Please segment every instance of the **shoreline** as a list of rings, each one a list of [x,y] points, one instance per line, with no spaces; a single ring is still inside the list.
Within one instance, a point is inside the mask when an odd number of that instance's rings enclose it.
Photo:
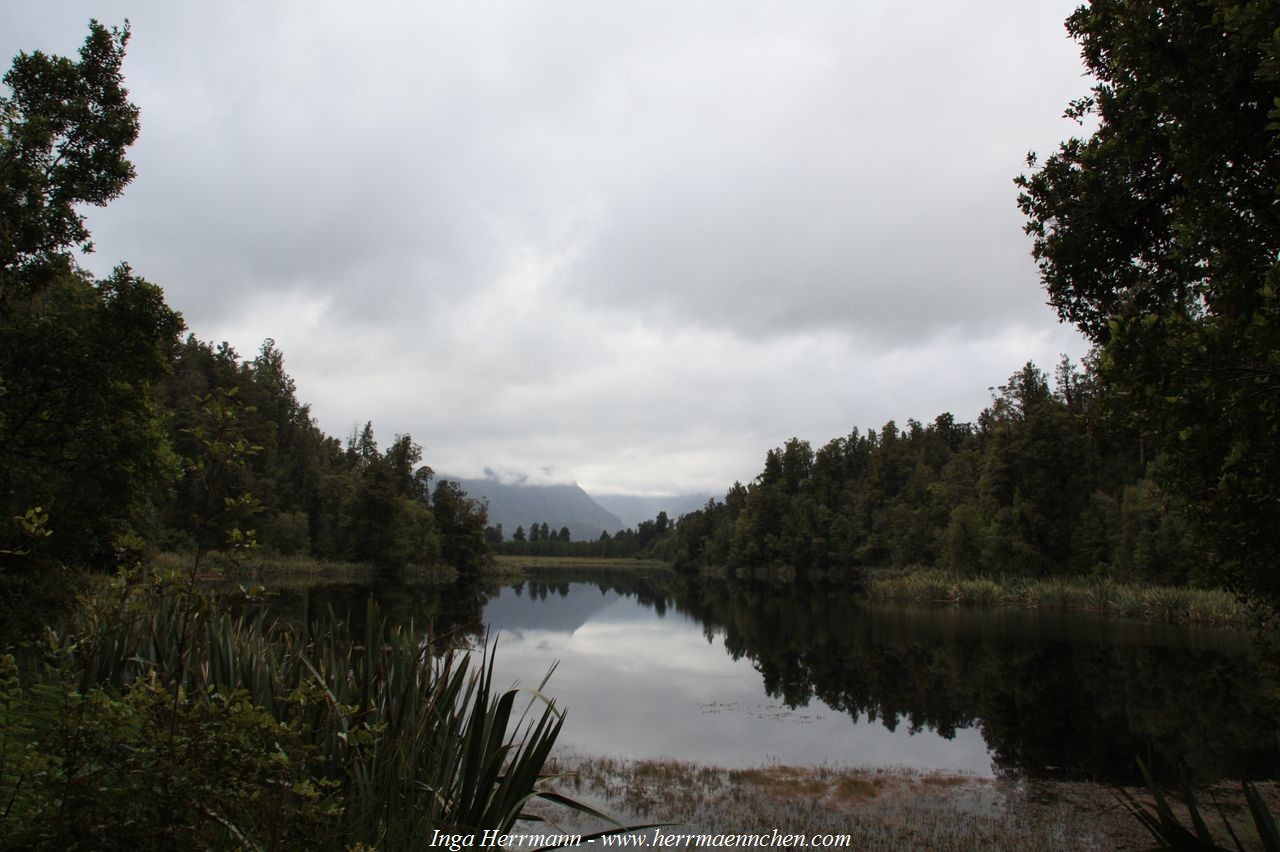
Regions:
[[[1108,617],[1178,624],[1207,628],[1248,629],[1255,621],[1247,605],[1228,592],[1221,590],[1125,583],[1108,579],[1077,576],[1054,578],[1033,578],[983,575],[965,578],[937,568],[918,571],[871,574],[866,580],[866,596],[869,601],[911,603],[943,607],[969,607],[980,609],[1012,608],[1087,613]]]
[[[1249,605],[1223,590],[1130,583],[1085,576],[1042,578],[996,575],[962,577],[942,569],[916,570],[867,570],[864,575],[862,597],[869,603],[910,604],[933,608],[959,608],[981,610],[1013,609],[1085,613],[1110,618],[1185,625],[1199,628],[1247,631],[1259,625]],[[260,556],[235,564],[209,559],[208,579],[257,582],[322,580],[359,581],[378,576],[378,569],[363,563],[324,562],[303,556]],[[479,575],[485,582],[518,582],[539,571],[573,571],[680,576],[669,562],[651,559],[498,555]],[[407,566],[399,576],[406,580],[446,585],[457,579],[457,570],[442,566],[419,567]],[[189,566],[188,557],[166,551],[150,560],[153,568],[181,573]],[[716,570],[704,570],[695,576],[739,582]],[[782,586],[793,585],[785,579],[774,578]]]
[[[625,824],[672,823],[668,828],[642,830],[639,834],[739,833],[833,834],[850,836],[848,848],[866,850],[928,849],[945,850],[995,849],[1026,850],[1151,848],[1152,840],[1140,823],[1120,806],[1115,787],[1091,782],[1009,779],[930,770],[767,765],[749,769],[732,769],[668,760],[631,760],[556,751],[546,767],[549,788],[589,804]],[[1223,782],[1209,789],[1243,842],[1256,841],[1238,785]],[[533,812],[550,822],[531,824],[529,831],[548,825],[577,834],[607,829],[609,825],[541,802]],[[1280,798],[1280,791],[1274,783],[1261,786],[1273,809]],[[1223,842],[1230,840],[1216,819],[1210,826]],[[1149,794],[1142,788],[1123,788],[1141,799]]]

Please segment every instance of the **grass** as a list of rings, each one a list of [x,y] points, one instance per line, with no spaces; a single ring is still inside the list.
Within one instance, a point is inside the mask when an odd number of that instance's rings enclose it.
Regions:
[[[1053,609],[1094,613],[1110,616],[1209,626],[1244,627],[1251,623],[1249,609],[1229,592],[1142,584],[1128,584],[1100,578],[961,577],[942,570],[925,570],[910,573],[874,575],[867,579],[866,592],[871,601],[896,601],[955,606],[1012,606],[1033,609]]]
[[[670,564],[659,560],[631,558],[608,558],[565,556],[528,556],[498,555],[494,559],[497,567],[520,571],[527,569],[560,568],[582,568],[627,571],[643,570],[647,572],[672,570]]]
[[[205,558],[202,576],[207,579],[236,579],[272,580],[287,578],[321,578],[327,580],[363,580],[378,573],[378,568],[367,563],[323,560],[303,555],[282,555],[256,553],[234,561],[218,554],[211,554]],[[482,571],[484,579],[502,581],[523,579],[527,569],[568,568],[626,571],[670,571],[670,564],[656,559],[496,555],[492,563]],[[404,567],[404,576],[409,579],[448,583],[457,578],[457,570],[447,566],[411,566]],[[193,558],[188,554],[165,552],[156,555],[150,562],[157,572],[183,573],[189,569]]]
[[[511,831],[530,800],[543,794],[543,767],[565,718],[541,693],[494,690],[492,657],[438,650],[414,625],[389,625],[370,600],[360,632],[332,617],[304,628],[268,621],[264,611],[250,608],[238,614],[200,591],[196,576],[160,575],[148,581],[122,576],[111,588],[87,600],[76,622],[62,634],[50,633],[39,654],[46,661],[20,672],[11,655],[0,661],[0,801],[0,846],[64,848],[68,845],[239,847],[412,848],[435,829]]]
[[[379,569],[369,563],[323,560],[304,555],[282,555],[256,552],[250,555],[233,560],[219,553],[208,554],[203,560],[201,578],[206,579],[237,579],[317,578],[326,580],[365,579],[377,574]],[[158,573],[186,573],[190,568],[193,558],[189,553],[161,552],[148,561],[152,569]],[[457,570],[448,566],[424,566],[408,565],[403,569],[406,578],[444,583],[452,582],[457,576]]]

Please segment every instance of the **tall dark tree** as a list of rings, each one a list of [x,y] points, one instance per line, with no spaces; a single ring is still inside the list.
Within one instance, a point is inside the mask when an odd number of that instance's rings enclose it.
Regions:
[[[129,35],[129,27],[109,30],[93,20],[78,61],[37,52],[19,54],[2,80],[11,93],[0,101],[0,309],[7,311],[22,305],[21,299],[71,271],[69,250],[92,247],[81,209],[84,204],[102,206],[120,195],[135,173],[124,153],[138,135],[138,113],[123,85],[122,64]]]
[[[20,53],[3,80],[9,94],[0,98],[0,633],[24,630],[47,609],[69,600],[69,566],[111,562],[117,541],[149,521],[158,487],[177,473],[176,459],[168,449],[155,390],[184,323],[166,304],[162,292],[121,265],[105,280],[95,281],[77,266],[74,252],[92,248],[82,214],[83,205],[103,205],[119,195],[134,173],[124,153],[137,136],[137,111],[122,84],[121,67],[129,31],[108,30],[94,22],[78,59]]]
[[[1096,0],[1068,18],[1067,29],[1080,43],[1086,69],[1097,81],[1091,93],[1069,106],[1068,115],[1097,123],[1089,139],[1070,139],[1042,164],[1029,156],[1030,174],[1018,178],[1019,198],[1048,297],[1063,320],[1073,322],[1101,348],[1102,376],[1125,410],[1136,416],[1163,452],[1160,480],[1182,499],[1221,570],[1239,587],[1280,606],[1280,540],[1271,531],[1280,527],[1280,344],[1280,202],[1280,147],[1274,126],[1280,77],[1275,34],[1280,26],[1280,5],[1270,0]]]
[[[487,524],[487,505],[468,497],[457,483],[441,479],[436,485],[432,499],[432,509],[439,532],[441,561],[465,575],[472,575],[490,560],[490,551],[484,540],[484,530]]]
[[[154,487],[177,471],[165,442],[154,385],[164,375],[183,320],[165,304],[161,290],[120,265],[106,280],[96,281],[78,268],[73,252],[91,247],[81,211],[84,204],[102,205],[119,195],[134,173],[124,153],[138,133],[137,110],[130,102],[120,74],[129,30],[109,30],[93,22],[77,61],[38,53],[18,55],[4,80],[10,94],[0,100],[0,551],[27,550],[11,519],[38,505],[48,513],[51,535],[40,544],[42,553],[62,561],[83,562],[111,551],[111,537],[145,521]]]

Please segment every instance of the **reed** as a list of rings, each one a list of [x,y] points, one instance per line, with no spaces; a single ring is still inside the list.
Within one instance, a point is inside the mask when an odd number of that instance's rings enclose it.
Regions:
[[[959,606],[985,606],[1006,605],[1032,609],[1050,609],[1089,612],[1111,616],[1211,626],[1244,627],[1251,623],[1248,606],[1227,591],[1122,583],[1104,578],[1036,578],[995,576],[963,577],[941,570],[928,569],[909,573],[872,575],[865,583],[867,597],[874,601],[891,601]]]

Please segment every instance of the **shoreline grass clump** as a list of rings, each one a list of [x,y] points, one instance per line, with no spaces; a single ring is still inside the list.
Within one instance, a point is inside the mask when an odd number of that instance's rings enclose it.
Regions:
[[[665,571],[671,570],[671,564],[662,560],[627,557],[544,556],[523,556],[503,554],[496,554],[494,558],[495,567],[501,570],[510,570],[518,574],[527,569],[562,568],[587,568],[591,569]]]
[[[193,573],[142,580],[126,574],[84,603],[71,625],[18,655],[0,657],[0,846],[44,848],[352,848],[411,848],[438,827],[461,832],[513,829],[529,800],[542,795],[543,767],[565,718],[543,695],[494,690],[491,648],[476,657],[451,650],[437,655],[432,639],[409,626],[390,626],[371,601],[359,626],[327,616],[305,627],[281,624],[247,600],[233,605],[200,593]]]
[[[304,578],[321,579],[327,581],[370,579],[386,571],[368,562],[324,560],[301,554],[276,554],[254,549],[251,553],[233,558],[218,552],[201,554],[202,578],[228,580],[263,580]],[[458,575],[457,569],[446,565],[421,566],[410,564],[399,569],[396,575],[417,580],[444,583],[454,582]],[[164,551],[157,554],[150,559],[151,569],[158,573],[184,573],[195,557],[191,554]]]
[[[1117,617],[1209,626],[1246,627],[1251,623],[1249,607],[1230,593],[1222,590],[1123,583],[1105,578],[1039,578],[990,576],[964,577],[942,570],[932,569],[908,573],[871,575],[865,582],[866,597],[875,602],[905,602],[934,605],[987,607],[1000,606],[1085,612]]]

